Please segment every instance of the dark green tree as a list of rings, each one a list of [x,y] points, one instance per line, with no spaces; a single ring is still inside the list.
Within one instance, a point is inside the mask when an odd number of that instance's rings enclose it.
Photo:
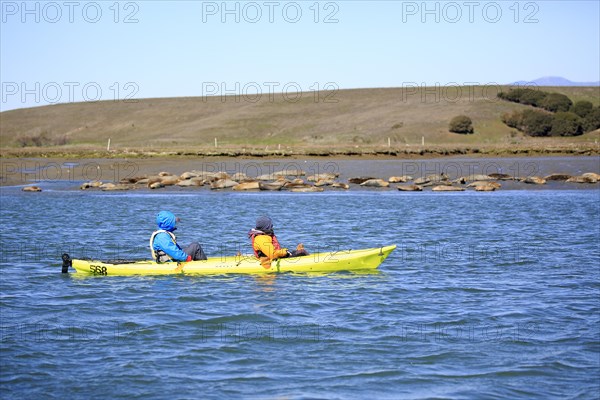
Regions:
[[[585,118],[587,114],[592,111],[593,107],[593,104],[589,101],[584,100],[574,103],[570,110],[572,112],[576,114],[580,117]]]
[[[567,96],[559,93],[550,93],[542,100],[539,106],[549,111],[554,112],[565,112],[569,110],[573,103]]]
[[[531,109],[522,111],[522,131],[526,134],[530,136],[548,136],[551,130],[553,117],[552,114],[542,111]]]
[[[528,89],[524,89],[520,97],[520,103],[537,107],[540,107],[541,105],[549,94],[545,92],[538,90]]]
[[[583,120],[583,131],[587,133],[595,130],[600,128],[600,107],[594,107],[586,116]]]
[[[522,113],[516,110],[511,113],[506,113],[502,114],[501,119],[503,123],[510,127],[515,128],[521,130],[522,124]]]
[[[519,102],[521,94],[523,89],[510,89],[510,90],[506,92],[500,91],[497,95],[498,98],[508,101],[515,102]]]
[[[578,115],[571,112],[559,112],[554,115],[552,122],[552,127],[550,133],[553,136],[575,136],[583,134],[582,124],[582,120]]]
[[[528,105],[539,106],[548,93],[540,90],[536,90],[528,88],[517,88],[515,89],[511,89],[507,92],[500,92],[497,96],[502,99],[509,101]]]
[[[452,119],[449,124],[449,128],[450,132],[458,133],[467,134],[473,133],[474,131],[472,124],[472,120],[467,116],[463,115],[460,115],[453,118]]]

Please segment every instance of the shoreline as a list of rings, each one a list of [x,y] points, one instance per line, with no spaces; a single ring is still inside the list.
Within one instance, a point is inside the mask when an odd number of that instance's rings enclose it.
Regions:
[[[172,157],[130,158],[70,158],[66,157],[46,158],[42,157],[26,158],[0,158],[0,186],[34,185],[38,183],[66,182],[72,190],[77,190],[82,182],[97,181],[116,183],[128,180],[157,175],[162,172],[178,176],[189,171],[199,171],[207,173],[227,172],[231,176],[237,173],[245,174],[252,178],[282,170],[299,169],[305,172],[304,180],[311,175],[328,173],[339,174],[335,181],[347,184],[350,178],[367,177],[387,180],[394,176],[410,176],[414,179],[431,175],[445,174],[452,180],[467,176],[497,174],[509,175],[515,179],[503,181],[503,189],[527,189],[538,188],[544,185],[530,185],[519,183],[514,180],[530,177],[545,177],[552,174],[565,174],[577,176],[587,173],[600,174],[600,156],[534,156],[492,157],[481,155],[475,156],[460,156],[405,158],[395,157],[324,157],[306,156],[251,158],[229,157]],[[577,189],[584,188],[598,188],[597,184],[566,183],[560,182],[562,187]],[[169,186],[153,192],[180,190],[204,190],[200,188],[182,188]]]
[[[568,144],[546,143],[530,143],[526,145],[515,144],[502,146],[492,145],[459,146],[445,145],[433,145],[423,146],[415,145],[404,147],[365,146],[345,147],[310,147],[291,149],[248,148],[222,148],[218,149],[205,147],[191,149],[149,150],[132,149],[116,150],[109,150],[98,148],[6,148],[0,149],[0,159],[23,158],[113,159],[120,158],[143,159],[198,158],[231,158],[254,159],[277,158],[289,159],[313,157],[322,158],[360,159],[371,158],[389,158],[393,159],[406,158],[412,159],[456,157],[541,157],[600,156],[600,145],[597,138],[595,143],[572,143]]]

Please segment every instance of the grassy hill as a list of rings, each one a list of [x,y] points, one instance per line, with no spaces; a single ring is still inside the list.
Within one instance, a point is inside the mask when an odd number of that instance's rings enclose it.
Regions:
[[[544,149],[550,146],[598,148],[598,131],[574,138],[529,138],[504,125],[500,120],[501,113],[528,107],[496,99],[498,88],[477,87],[360,89],[317,93],[303,93],[297,102],[288,101],[279,93],[270,98],[265,92],[258,102],[244,96],[140,99],[133,102],[107,101],[92,103],[70,103],[0,112],[0,147],[3,155],[36,152],[74,153],[106,150],[107,142],[111,138],[111,150],[145,152],[194,152],[203,153],[231,151],[237,153],[277,150],[283,152],[362,152],[378,149],[398,150],[432,148],[471,149],[509,149],[516,146]],[[600,87],[549,87],[542,90],[566,94],[574,101],[587,100],[600,105]],[[462,135],[448,132],[450,118],[464,113],[473,120],[475,135]],[[46,137],[46,144],[41,150],[22,146],[24,137]]]

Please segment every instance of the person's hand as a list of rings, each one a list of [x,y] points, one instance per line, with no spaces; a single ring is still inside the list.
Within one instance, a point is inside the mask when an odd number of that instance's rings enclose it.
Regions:
[[[190,255],[188,255],[185,261],[188,262],[192,261],[192,256]]]
[[[275,251],[273,257],[273,259],[288,257],[290,254],[287,249],[283,248],[285,249],[280,249]]]

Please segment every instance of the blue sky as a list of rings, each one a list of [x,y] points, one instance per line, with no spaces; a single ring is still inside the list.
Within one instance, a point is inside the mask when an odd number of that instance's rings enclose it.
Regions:
[[[331,88],[400,87],[404,85],[485,84],[530,80],[545,76],[561,76],[574,81],[600,81],[600,1],[381,1],[187,1],[175,2],[153,1],[1,1],[0,69],[2,88],[0,107],[2,111],[53,103],[157,97],[217,95],[236,92],[268,94],[274,92]]]

